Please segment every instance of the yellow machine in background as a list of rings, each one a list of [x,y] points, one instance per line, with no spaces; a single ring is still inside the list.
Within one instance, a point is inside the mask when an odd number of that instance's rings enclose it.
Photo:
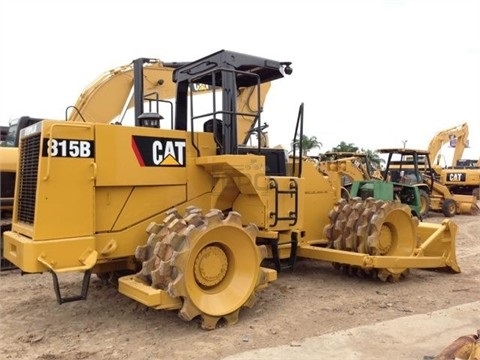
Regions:
[[[448,187],[441,183],[437,178],[430,161],[429,152],[425,150],[407,149],[403,149],[378,149],[377,151],[384,154],[388,154],[387,166],[384,172],[384,177],[398,186],[413,186],[418,188],[421,205],[419,213],[422,218],[427,216],[429,211],[440,212],[446,217],[452,217],[458,214],[462,214],[477,215],[480,211],[475,197],[471,195],[459,195],[451,193]]]
[[[18,163],[18,150],[19,134],[22,129],[31,125],[41,120],[25,116],[19,118],[13,119],[9,122],[8,127],[5,127],[5,131],[0,148],[0,209],[1,213],[0,226],[0,231],[2,235],[0,239],[0,271],[16,269],[14,265],[3,257],[3,232],[11,229],[16,171]]]
[[[467,167],[462,161],[463,152],[468,146],[468,141],[469,131],[467,122],[461,125],[440,131],[433,137],[429,144],[428,150],[430,154],[430,160],[437,175],[439,182],[446,187],[452,193],[457,195],[474,196],[476,200],[480,199],[480,160],[470,161]],[[440,166],[441,160],[440,150],[447,142],[454,149],[454,153],[451,164],[452,165]]]
[[[265,124],[262,118],[263,86],[292,73],[291,63],[222,50],[175,69],[172,76],[176,86],[173,128],[159,127],[161,114],[144,110],[143,61],[134,61],[134,90],[135,126],[121,126],[90,121],[76,122],[45,120],[22,131],[12,230],[5,233],[4,256],[27,273],[52,272],[58,303],[86,298],[91,273],[104,277],[131,272],[118,279],[119,292],[149,307],[177,311],[183,320],[200,319],[203,329],[214,329],[219,322],[236,323],[241,307],[253,306],[257,292],[266,288],[284,267],[292,268],[299,257],[326,261],[351,274],[368,275],[384,281],[397,281],[412,268],[442,268],[460,272],[455,253],[456,224],[447,219],[440,224],[420,222],[412,216],[409,207],[398,202],[355,198],[350,200],[340,199],[328,178],[317,169],[315,162],[294,156],[289,159],[284,149],[266,147],[263,138]],[[85,273],[81,293],[74,297],[61,295],[58,274],[77,271]],[[304,107],[301,103],[296,122],[292,122],[292,140],[303,135]],[[209,88],[207,104],[190,90],[205,86]],[[291,122],[287,119],[275,119],[283,126]],[[240,100],[243,93],[249,101]],[[256,134],[258,142],[250,142]]]
[[[459,125],[451,128],[442,130],[435,134],[429,143],[428,148],[430,162],[434,170],[438,173],[444,168],[450,166],[447,164],[441,166],[442,158],[440,151],[444,145],[449,144],[454,148],[454,152],[451,163],[451,166],[455,166],[462,156],[465,148],[468,148],[468,138],[469,134],[468,123],[463,123]]]
[[[319,171],[329,177],[334,187],[335,188],[340,190],[339,196],[348,200],[350,197],[350,189],[354,181],[377,179],[378,180],[382,180],[383,178],[379,171],[372,168],[366,153],[352,152],[327,152],[320,155],[318,159],[318,163],[317,167]]]

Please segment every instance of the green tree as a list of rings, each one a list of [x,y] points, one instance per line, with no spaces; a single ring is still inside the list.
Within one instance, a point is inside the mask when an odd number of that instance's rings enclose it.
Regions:
[[[312,136],[310,137],[306,135],[302,135],[301,145],[302,149],[302,155],[305,156],[307,155],[309,151],[319,147],[319,149],[324,145],[320,142],[319,142],[316,136]],[[300,147],[300,143],[297,138],[291,145],[292,147],[292,153],[294,147],[297,151]]]
[[[359,152],[365,153],[371,167],[375,170],[380,170],[382,165],[386,161],[376,152],[371,150],[367,150],[362,148],[360,149],[352,143],[348,143],[341,141],[338,145],[332,148],[331,152],[356,152],[361,151]]]
[[[356,152],[360,149],[353,144],[354,143],[350,143],[348,144],[343,141],[341,141],[340,144],[335,147],[333,147],[331,151],[334,152]]]
[[[373,167],[375,169],[380,170],[383,163],[384,165],[385,161],[385,160],[379,156],[380,155],[376,152],[371,150],[364,150],[362,147],[361,151],[365,153],[370,163]]]

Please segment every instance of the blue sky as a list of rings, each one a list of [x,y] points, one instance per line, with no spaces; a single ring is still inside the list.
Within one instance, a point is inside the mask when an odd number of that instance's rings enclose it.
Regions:
[[[325,152],[342,141],[367,149],[404,146],[425,149],[433,135],[438,131],[469,122],[471,147],[466,156],[480,158],[480,0],[399,0],[385,1],[309,0],[283,1],[254,0],[232,1],[142,0],[94,1],[17,0],[0,2],[0,43],[2,55],[0,59],[0,124],[6,125],[9,119],[25,115],[63,120],[66,107],[74,104],[81,91],[106,70],[128,63],[137,57],[151,57],[169,61],[187,61],[199,58],[221,49],[227,49],[293,63],[293,75],[274,83],[265,103],[263,119],[269,123],[270,145],[282,144],[289,148],[299,106],[305,104],[305,134],[319,138]]]

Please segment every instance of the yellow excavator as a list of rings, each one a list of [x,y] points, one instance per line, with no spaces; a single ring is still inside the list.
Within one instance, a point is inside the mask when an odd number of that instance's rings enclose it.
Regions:
[[[404,203],[366,198],[340,199],[328,178],[318,170],[314,162],[299,156],[289,157],[284,149],[270,147],[261,140],[266,128],[262,113],[263,85],[284,78],[292,73],[291,63],[225,50],[221,50],[173,70],[173,81],[176,85],[174,117],[171,128],[157,126],[161,113],[145,111],[142,78],[142,63],[134,62],[134,88],[135,126],[124,126],[89,121],[73,122],[44,119],[21,134],[18,173],[16,185],[12,229],[4,234],[4,256],[26,273],[51,272],[57,303],[86,299],[91,275],[118,276],[118,292],[148,307],[176,311],[184,321],[200,320],[201,328],[214,330],[220,323],[233,324],[238,321],[241,308],[253,306],[258,292],[265,291],[285,268],[292,269],[300,258],[331,262],[334,267],[353,275],[395,282],[406,276],[411,268],[441,269],[455,273],[461,272],[456,260],[455,246],[457,227],[449,218],[439,223],[419,222]],[[84,273],[81,289],[77,295],[65,293],[59,285],[61,275],[70,272]],[[304,104],[300,104],[298,113],[277,121],[284,127],[291,122],[293,139],[303,136]],[[207,102],[192,94],[191,88],[208,86]],[[251,100],[247,109],[237,98],[243,94]],[[304,153],[301,142],[293,154]],[[250,143],[251,135],[257,135],[257,142]]]
[[[468,141],[469,132],[468,123],[465,122],[457,126],[445,129],[438,132],[434,135],[430,141],[427,149],[429,153],[429,158],[433,168],[439,175],[442,169],[447,167],[450,165],[444,164],[442,167],[442,156],[440,152],[443,146],[447,144],[454,148],[454,152],[450,166],[456,165],[463,155],[464,149],[468,147]]]
[[[463,123],[458,126],[446,129],[439,132],[432,138],[429,144],[428,150],[430,154],[430,160],[437,175],[439,182],[446,187],[452,193],[457,195],[474,196],[476,200],[480,199],[480,160],[471,161],[466,161],[462,159],[464,151],[468,146],[468,138],[469,134],[468,123]],[[441,148],[446,144],[450,144],[450,147],[454,148],[454,152],[451,165],[440,166],[442,157],[439,153]]]
[[[405,199],[412,199],[411,205],[418,209],[419,217],[423,218],[427,216],[430,211],[441,212],[446,217],[452,217],[458,214],[470,214],[475,215],[479,213],[479,209],[476,200],[473,196],[453,194],[446,186],[437,180],[435,173],[430,162],[429,152],[425,150],[407,149],[379,149],[376,151],[388,155],[387,165],[383,176],[388,181],[394,183],[394,188],[399,188],[399,193],[403,192],[410,188],[412,190],[418,191],[418,195],[413,196],[409,194]]]

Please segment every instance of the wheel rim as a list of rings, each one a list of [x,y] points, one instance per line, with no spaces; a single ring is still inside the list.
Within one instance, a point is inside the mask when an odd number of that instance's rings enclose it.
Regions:
[[[394,256],[412,256],[416,245],[416,231],[417,221],[412,221],[409,205],[397,203],[385,203],[377,213],[372,218],[372,225],[367,242],[368,246],[368,252],[373,255]],[[386,268],[378,270],[377,277],[383,281],[390,281],[394,282],[399,280],[401,276],[406,276],[409,270],[406,268],[396,268]]]
[[[416,244],[416,223],[412,220],[409,207],[399,203],[385,203],[380,209],[372,218],[372,225],[368,239],[368,252],[373,255],[404,256],[410,256],[414,251]]]
[[[195,281],[201,286],[205,288],[209,288],[219,284],[225,277],[228,266],[228,261],[227,256],[221,247],[214,244],[206,247],[200,251],[195,261],[194,272]]]
[[[186,297],[202,313],[212,316],[223,316],[238,310],[253,294],[259,273],[259,264],[261,260],[249,230],[244,229],[236,222],[240,220],[239,215],[231,215],[223,221],[218,213],[210,217],[206,226],[188,234],[189,249],[176,253],[172,264],[183,275],[168,288],[176,296]]]

